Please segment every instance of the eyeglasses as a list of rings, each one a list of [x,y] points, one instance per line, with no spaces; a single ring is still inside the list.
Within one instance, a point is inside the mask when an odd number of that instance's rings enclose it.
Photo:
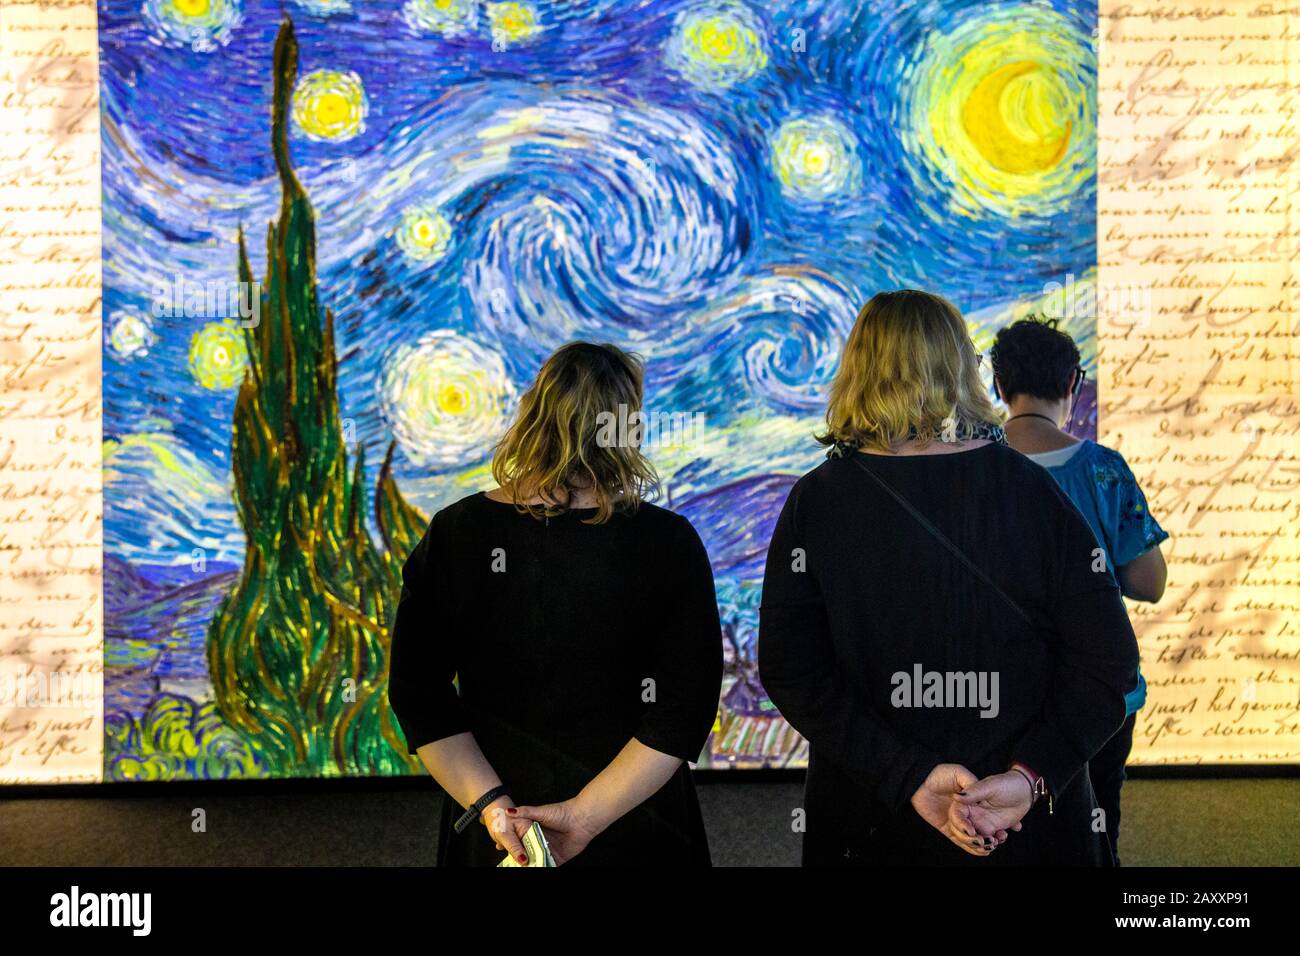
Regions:
[[[1085,369],[1081,366],[1076,366],[1077,375],[1075,384],[1072,391],[1072,395],[1069,413],[1067,417],[1067,429],[1073,424],[1078,401],[1082,391],[1087,374]]]

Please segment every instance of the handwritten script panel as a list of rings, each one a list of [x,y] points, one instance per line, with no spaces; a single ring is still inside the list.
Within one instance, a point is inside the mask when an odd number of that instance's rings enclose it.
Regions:
[[[1164,546],[1170,570],[1168,591],[1158,605],[1131,604],[1149,686],[1148,705],[1137,717],[1134,763],[1259,763],[1300,761],[1300,397],[1297,393],[1297,230],[1300,224],[1300,62],[1292,52],[1300,7],[1236,1],[1203,6],[1101,3],[1099,49],[1099,243],[1100,438],[1125,453],[1170,539]]]
[[[93,2],[38,3],[4,0],[0,5],[0,284],[0,783],[101,781],[103,743],[102,488],[100,171],[96,10]]]

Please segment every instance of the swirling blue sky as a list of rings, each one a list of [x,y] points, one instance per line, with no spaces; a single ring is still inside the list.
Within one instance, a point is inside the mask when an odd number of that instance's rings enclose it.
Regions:
[[[1047,284],[1087,280],[1095,266],[1095,140],[1076,122],[1066,160],[1080,172],[1070,189],[1013,203],[973,201],[925,141],[917,107],[926,70],[985,24],[1021,24],[1078,53],[1049,62],[1095,107],[1095,3],[849,2],[584,2],[528,4],[536,26],[525,40],[493,42],[494,4],[455,0],[470,15],[462,30],[421,27],[401,2],[214,2],[222,16],[198,34],[175,30],[175,0],[101,0],[99,7],[104,141],[106,549],[130,560],[167,564],[189,560],[195,547],[214,559],[239,560],[243,540],[230,503],[228,450],[235,384],[202,380],[191,368],[195,337],[212,318],[153,315],[154,287],[174,282],[223,283],[235,276],[237,229],[246,227],[255,275],[262,273],[266,224],[275,218],[280,195],[270,150],[271,55],[281,18],[292,17],[300,45],[299,78],[320,70],[356,75],[365,91],[364,127],[345,139],[314,139],[300,127],[291,134],[292,159],[317,211],[320,296],[335,315],[342,409],[349,438],[366,446],[370,479],[395,435],[397,480],[410,499],[430,511],[484,485],[487,448],[476,430],[455,441],[392,399],[402,374],[436,351],[487,369],[503,403],[524,390],[545,354],[574,337],[616,342],[647,357],[647,407],[702,415],[708,427],[697,442],[656,459],[673,502],[701,500],[725,487],[813,468],[822,452],[811,440],[840,347],[860,304],[881,288],[921,287],[947,295],[967,314],[978,336],[1042,299]],[[679,55],[691,18],[721,12],[752,30],[758,53],[717,76],[701,75]],[[447,230],[433,257],[413,257],[401,234],[411,209],[434,209]],[[785,176],[783,143],[823,131],[813,163]],[[1073,328],[1091,358],[1091,328]]]

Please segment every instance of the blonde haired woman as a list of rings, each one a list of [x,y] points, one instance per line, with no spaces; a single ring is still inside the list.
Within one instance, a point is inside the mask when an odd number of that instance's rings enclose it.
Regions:
[[[908,290],[877,294],[864,306],[848,338],[827,409],[828,460],[793,485],[770,544],[761,608],[759,659],[762,684],[783,715],[811,744],[805,801],[805,865],[1108,864],[1110,860],[1085,765],[1122,723],[1138,660],[1135,640],[1114,578],[1095,557],[1091,530],[1048,473],[1008,447],[979,375],[979,359],[956,307],[936,295]]]
[[[722,673],[722,641],[709,560],[699,537],[686,519],[646,502],[656,476],[635,441],[608,440],[630,432],[607,426],[641,409],[643,369],[637,359],[613,346],[572,342],[546,360],[495,454],[492,469],[499,488],[467,497],[438,512],[403,568],[404,587],[394,623],[389,701],[409,745],[445,792],[438,865],[497,865],[507,851],[521,863],[529,862],[520,839],[534,820],[541,824],[557,863],[580,865],[710,865],[703,823],[686,762],[697,759],[715,719]]]

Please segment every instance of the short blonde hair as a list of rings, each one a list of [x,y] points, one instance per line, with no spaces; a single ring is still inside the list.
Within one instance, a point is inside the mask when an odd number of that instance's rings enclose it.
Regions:
[[[610,431],[601,423],[611,415],[621,421],[641,410],[643,390],[643,364],[640,357],[609,344],[574,342],[561,347],[545,361],[533,383],[521,400],[516,418],[495,449],[491,472],[499,485],[509,489],[516,508],[540,518],[567,512],[573,491],[589,489],[595,494],[597,513],[587,523],[604,523],[617,511],[635,511],[643,499],[658,491],[658,476],[635,440],[616,442],[601,440]],[[526,499],[537,495],[554,504],[526,504]]]
[[[998,425],[1001,420],[988,395],[979,374],[979,358],[958,308],[942,297],[917,290],[899,290],[875,294],[860,311],[844,347],[838,371],[832,383],[826,416],[827,430],[816,438],[825,445],[838,443],[887,451],[897,442],[914,436],[925,444],[942,436],[970,437],[979,425]]]

